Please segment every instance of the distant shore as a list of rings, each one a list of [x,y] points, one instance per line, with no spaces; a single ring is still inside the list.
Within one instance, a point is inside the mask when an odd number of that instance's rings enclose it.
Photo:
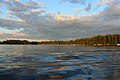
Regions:
[[[42,42],[34,41],[20,40],[7,40],[0,42],[0,44],[5,45],[5,44],[8,45],[73,45],[88,46],[120,46],[120,34],[109,34],[105,35],[98,35],[93,37],[83,38],[72,40],[63,41],[61,40],[47,41],[40,41]]]

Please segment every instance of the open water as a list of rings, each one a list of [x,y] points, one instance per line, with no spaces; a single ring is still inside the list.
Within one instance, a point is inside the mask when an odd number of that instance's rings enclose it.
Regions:
[[[107,47],[102,46],[100,47],[85,46],[69,45],[0,45],[0,80],[120,80],[120,47],[111,46]]]

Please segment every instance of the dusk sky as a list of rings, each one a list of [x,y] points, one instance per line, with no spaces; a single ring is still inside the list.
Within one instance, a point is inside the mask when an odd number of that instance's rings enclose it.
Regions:
[[[13,39],[19,39],[38,40],[66,40],[79,38],[93,36],[99,34],[110,34],[120,33],[120,0],[0,0],[0,40]]]

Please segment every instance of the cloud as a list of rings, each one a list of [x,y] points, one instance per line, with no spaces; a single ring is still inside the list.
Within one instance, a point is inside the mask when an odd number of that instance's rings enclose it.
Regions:
[[[0,9],[0,14],[3,13]]]
[[[29,35],[17,32],[10,33],[6,33],[0,32],[0,40],[5,39],[3,40],[10,39],[26,39],[26,37],[29,36]],[[27,40],[28,39],[30,38],[27,38]]]
[[[104,4],[112,4],[116,1],[118,0],[99,0],[96,4],[96,6],[100,6]]]
[[[63,2],[68,2],[74,4],[78,4],[86,6],[87,3],[88,3],[88,4],[86,8],[83,10],[88,11],[90,11],[92,8],[91,3],[89,3],[87,1],[83,0],[63,0]],[[76,8],[75,11],[80,12],[81,10],[81,8]],[[95,5],[101,4],[99,1],[98,4]]]
[[[109,5],[109,7],[108,7],[103,11],[101,13],[101,17],[102,17],[106,20],[115,20],[120,19],[120,13],[119,15],[120,11],[120,3],[114,3],[116,2],[112,3],[113,4]]]
[[[74,11],[79,12],[83,11],[82,10],[81,8],[75,8]]]
[[[85,0],[63,0],[63,2],[69,2],[73,4],[84,4],[85,6],[86,2]]]
[[[10,11],[19,12],[28,10],[29,9],[22,4],[22,3],[15,0],[10,0],[12,1],[8,0],[4,0],[3,3],[4,4],[8,7],[6,8],[9,8]]]
[[[41,12],[39,13],[44,12],[46,11],[42,10],[38,10],[40,9],[36,10],[38,9],[34,10],[31,10],[31,13],[38,13]]]
[[[10,33],[14,36],[17,37],[21,37],[28,36],[28,35],[23,33],[17,32],[13,32],[15,33]]]
[[[91,9],[92,8],[90,2],[85,9],[86,11],[90,11]]]
[[[0,36],[4,34],[3,32],[0,32]]]
[[[21,21],[8,18],[3,19],[5,18],[1,18],[0,21],[0,27],[4,28],[13,29],[13,30],[17,28],[20,29],[22,24],[23,25],[25,26],[24,22]]]
[[[74,15],[67,15],[63,14],[59,14],[55,16],[55,19],[58,21],[68,21],[72,20],[77,19],[78,16]]]
[[[22,2],[14,0],[7,0],[3,1],[4,6],[7,6],[8,9],[7,14],[10,15],[4,18],[0,18],[0,27],[5,28],[9,30],[13,30],[18,29],[18,31],[11,33],[4,33],[4,36],[1,32],[0,38],[17,38],[26,39],[24,38],[31,39],[52,39],[50,40],[57,39],[67,39],[84,37],[91,36],[98,34],[118,33],[120,33],[119,25],[120,23],[120,3],[115,2],[115,1],[110,4],[102,11],[97,13],[91,14],[75,15],[77,14],[62,14],[52,11],[46,11],[43,6],[42,8],[43,5],[35,1],[33,2]],[[86,8],[86,12],[87,11],[91,10],[91,4],[89,3]],[[23,9],[18,9],[22,7]],[[68,1],[69,0],[66,0],[63,1]],[[11,3],[13,4],[15,5],[11,5]],[[76,2],[77,4],[77,1]],[[35,4],[37,5],[34,5]]]
[[[1,2],[6,5],[9,10],[15,12],[23,12],[28,11],[34,9],[45,8],[45,6],[43,2],[39,2],[30,0],[31,1],[25,2],[21,2],[18,0],[5,0]]]

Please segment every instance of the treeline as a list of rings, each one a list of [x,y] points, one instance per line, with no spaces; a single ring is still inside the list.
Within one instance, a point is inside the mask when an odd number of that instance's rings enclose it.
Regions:
[[[110,46],[115,45],[119,45],[120,43],[120,34],[109,34],[107,35],[98,35],[93,37],[85,38],[78,39],[74,40],[66,41],[50,41],[40,42],[40,44],[59,44],[63,45],[61,44],[65,45],[67,44],[70,45],[99,45],[103,46],[101,45],[105,46],[109,45],[107,46],[112,45]]]
[[[38,42],[30,42],[26,40],[5,40],[7,41],[0,42],[0,44],[26,44],[24,45],[32,44],[30,45],[35,44],[36,44],[36,45],[40,43]]]
[[[45,44],[43,45],[47,44],[56,45],[54,44],[65,45],[96,45],[103,46],[101,45],[106,46],[113,46],[117,45],[120,46],[120,34],[109,34],[107,35],[99,35],[87,38],[83,38],[74,40],[64,41],[58,41],[60,40],[54,41],[49,41],[35,42],[30,42],[26,40],[8,40],[1,42],[0,43],[1,44],[24,44],[26,45],[31,44],[32,45]]]
[[[120,44],[120,34],[109,34],[107,35],[99,35],[92,37],[88,38],[76,39],[75,42],[79,44],[80,42],[80,44],[91,45],[115,45]]]

